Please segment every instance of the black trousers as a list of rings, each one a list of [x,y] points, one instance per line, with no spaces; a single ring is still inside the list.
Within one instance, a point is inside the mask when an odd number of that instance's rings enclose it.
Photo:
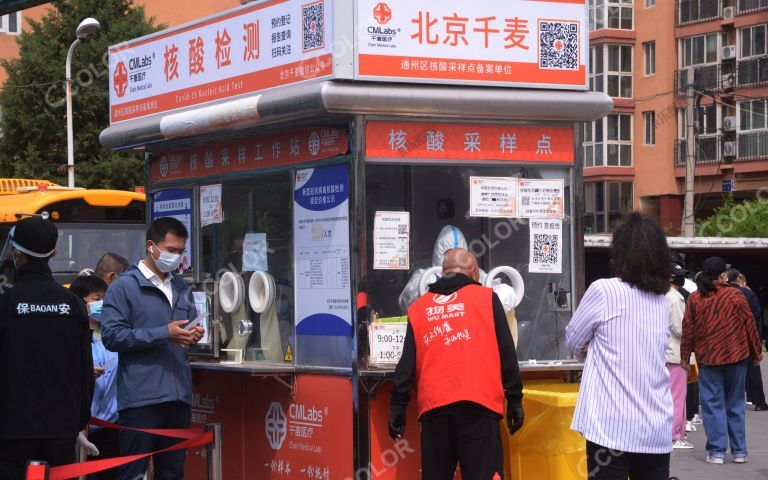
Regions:
[[[766,401],[763,385],[761,370],[759,365],[755,365],[750,362],[747,368],[746,385],[746,389],[747,399],[751,400],[755,406],[765,405]]]
[[[670,454],[644,454],[623,452],[609,449],[587,441],[587,454],[588,478],[592,480],[627,480],[628,476],[632,480],[669,480]]]
[[[76,437],[70,438],[40,439],[4,440],[0,441],[0,480],[20,480],[26,478],[26,463],[31,460],[39,460],[46,461],[51,467],[76,463],[75,452]]]
[[[121,410],[119,414],[119,421],[121,425],[137,428],[172,429],[185,429],[190,427],[191,419],[190,405],[182,402],[168,402],[159,404]],[[120,433],[120,448],[121,456],[140,454],[160,450],[181,442],[183,440],[123,430]],[[153,456],[154,480],[182,480],[184,476],[184,464],[186,451],[182,449]],[[120,467],[118,477],[122,480],[134,480],[146,472],[149,459],[143,459]]]
[[[119,443],[120,431],[113,429],[102,428],[88,433],[88,440],[98,448],[100,453],[98,457],[88,457],[88,461],[120,457],[120,452]],[[92,474],[88,476],[88,480],[113,480],[117,478],[118,468],[113,468],[105,471]]]
[[[457,462],[459,463],[463,480],[492,480],[494,473],[498,473],[503,479],[503,453],[500,436],[499,420],[491,415],[452,411],[448,411],[430,417],[429,411],[421,421],[422,480],[453,480]]]
[[[698,381],[693,383],[688,383],[687,387],[686,406],[686,412],[687,420],[690,421],[693,419],[694,415],[699,412],[699,394]]]

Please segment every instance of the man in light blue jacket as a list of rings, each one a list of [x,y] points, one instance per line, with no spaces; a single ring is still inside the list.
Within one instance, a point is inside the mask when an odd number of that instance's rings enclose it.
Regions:
[[[110,350],[119,353],[117,384],[119,423],[134,428],[189,428],[191,419],[192,387],[191,372],[186,353],[188,347],[197,343],[203,337],[202,327],[183,328],[197,314],[188,283],[173,273],[177,270],[183,256],[188,232],[182,223],[169,217],[154,220],[146,236],[147,255],[135,266],[130,267],[110,286],[104,301],[101,325],[103,344]],[[131,455],[155,451],[170,446],[175,440],[126,430],[121,432],[120,445],[122,455]],[[185,452],[181,450],[153,456],[155,480],[183,479]],[[121,468],[118,479],[132,480],[146,472],[148,459],[131,463]]]

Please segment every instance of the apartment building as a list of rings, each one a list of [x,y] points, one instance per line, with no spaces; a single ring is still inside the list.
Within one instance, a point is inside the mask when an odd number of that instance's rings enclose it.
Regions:
[[[731,189],[738,198],[754,198],[760,188],[768,186],[768,31],[768,0],[589,0],[590,36],[590,85],[593,90],[605,92],[614,98],[615,110],[605,118],[584,126],[585,226],[588,232],[607,232],[627,211],[638,210],[655,216],[669,232],[678,232],[682,222],[686,151],[688,138],[685,112],[688,70],[694,70],[696,99],[695,124],[695,213],[697,217],[707,216],[723,202],[725,191]]]

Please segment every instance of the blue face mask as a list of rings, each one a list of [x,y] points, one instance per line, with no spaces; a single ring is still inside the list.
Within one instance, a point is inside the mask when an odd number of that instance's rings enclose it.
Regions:
[[[88,303],[89,309],[89,316],[95,320],[100,322],[102,315],[102,311],[103,301],[96,301]]]

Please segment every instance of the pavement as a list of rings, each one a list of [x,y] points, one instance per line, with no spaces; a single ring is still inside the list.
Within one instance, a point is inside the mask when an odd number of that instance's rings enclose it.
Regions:
[[[691,450],[677,450],[673,451],[671,462],[671,476],[676,477],[681,480],[747,480],[768,479],[768,411],[755,412],[752,406],[747,406],[746,422],[747,430],[747,443],[749,454],[749,461],[745,464],[734,464],[729,454],[724,465],[714,465],[704,462],[707,454],[705,447],[706,441],[703,425],[698,425],[698,431],[689,433],[688,438],[696,447]],[[768,359],[762,362],[761,368],[766,389],[768,389]]]

